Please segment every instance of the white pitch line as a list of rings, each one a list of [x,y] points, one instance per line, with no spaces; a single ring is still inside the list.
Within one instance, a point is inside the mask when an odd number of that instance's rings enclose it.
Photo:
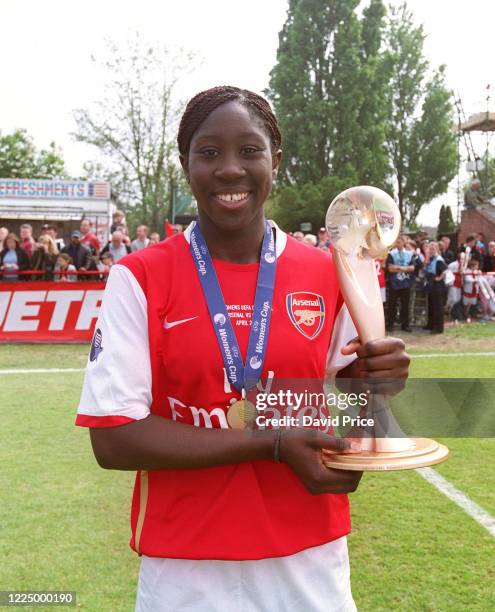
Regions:
[[[486,357],[491,356],[495,356],[495,352],[466,352],[462,353],[442,353],[420,354],[409,354],[413,358],[440,358],[463,357],[486,356]]]
[[[431,484],[463,510],[480,525],[486,529],[495,538],[495,519],[485,510],[473,501],[432,468],[420,468],[416,470],[425,480]]]
[[[72,368],[48,368],[44,369],[8,369],[0,370],[0,375],[20,374],[43,373],[55,373],[78,372],[84,372],[85,368],[80,369]]]

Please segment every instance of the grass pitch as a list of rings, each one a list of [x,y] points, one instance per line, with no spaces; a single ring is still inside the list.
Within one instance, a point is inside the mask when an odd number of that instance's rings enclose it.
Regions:
[[[2,439],[0,446],[1,471],[0,542],[0,590],[76,590],[78,608],[97,611],[133,610],[139,560],[129,548],[129,513],[133,474],[99,469],[93,457],[87,431],[73,426],[83,375],[70,373],[0,375]],[[353,532],[349,538],[354,598],[360,611],[446,611],[495,609],[494,580],[495,541],[488,532],[414,472],[365,475],[357,492],[351,496]],[[493,483],[495,448],[494,439],[472,440],[446,440],[453,454],[448,462],[438,467],[438,471],[491,514],[495,516],[495,490]],[[85,367],[87,346],[0,346],[0,369]],[[438,359],[412,358],[412,376],[495,376],[493,356],[454,357],[450,354]],[[456,330],[451,339],[457,350],[495,351],[495,336],[490,327],[486,335],[472,327],[466,331]],[[438,340],[419,336],[412,339],[412,353],[451,352],[438,344]]]

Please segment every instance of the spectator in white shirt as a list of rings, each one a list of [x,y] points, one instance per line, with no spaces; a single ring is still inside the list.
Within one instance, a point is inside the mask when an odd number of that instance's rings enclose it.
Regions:
[[[478,296],[479,292],[477,278],[480,273],[479,268],[479,261],[475,259],[471,259],[467,265],[467,270],[463,273],[462,292],[462,299],[464,307],[464,312],[467,322],[471,322],[470,313],[471,315],[471,307],[476,306],[478,302]]]
[[[102,272],[101,280],[106,280],[110,271],[110,269],[114,263],[113,258],[110,252],[106,252],[102,257],[101,261],[98,262],[97,267],[98,271]]]
[[[149,228],[145,225],[139,225],[136,231],[137,237],[131,244],[131,251],[134,252],[141,249],[145,248],[149,245],[149,241],[148,234]]]
[[[311,234],[306,234],[304,237],[303,242],[308,245],[311,246],[316,247],[317,245],[317,238],[315,235]]]
[[[54,272],[54,278],[56,282],[75,282],[79,279],[77,279],[76,267],[72,264],[72,260],[69,254],[65,253],[60,253],[58,256],[57,261]]]
[[[101,252],[100,257],[102,257],[105,253],[109,252],[113,258],[113,262],[116,263],[126,255],[131,252],[130,247],[124,243],[124,234],[119,230],[117,230],[112,233],[111,239]]]

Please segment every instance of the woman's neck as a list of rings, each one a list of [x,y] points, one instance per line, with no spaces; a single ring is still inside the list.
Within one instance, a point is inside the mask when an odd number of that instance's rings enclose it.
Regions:
[[[233,263],[246,264],[255,263],[259,262],[265,227],[264,216],[255,218],[249,226],[238,230],[226,230],[212,224],[208,218],[200,215],[199,223],[207,244],[211,257]]]

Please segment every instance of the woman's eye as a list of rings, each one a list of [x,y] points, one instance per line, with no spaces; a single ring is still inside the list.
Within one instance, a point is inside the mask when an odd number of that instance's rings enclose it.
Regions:
[[[217,151],[214,149],[204,149],[200,151],[200,155],[201,155],[205,157],[213,157],[217,155]]]
[[[251,146],[250,146],[243,147],[242,152],[249,155],[255,153],[260,150],[259,149],[255,147]]]

